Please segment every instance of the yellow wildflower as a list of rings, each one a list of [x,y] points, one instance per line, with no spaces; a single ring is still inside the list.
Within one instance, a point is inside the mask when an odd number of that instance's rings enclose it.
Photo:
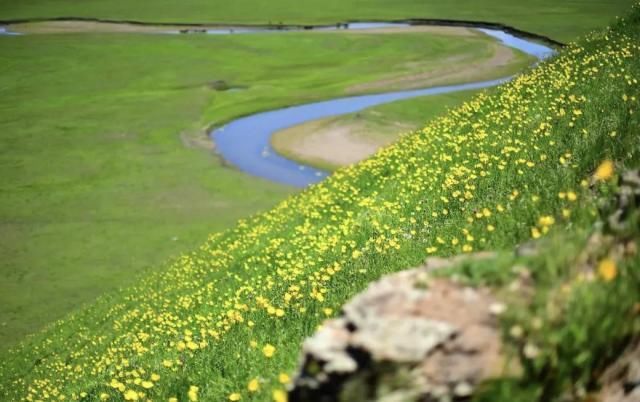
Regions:
[[[272,395],[273,397],[274,402],[287,402],[288,400],[287,394],[282,390],[275,390]]]
[[[279,382],[283,384],[287,384],[290,382],[290,378],[288,374],[284,373],[280,373],[278,378]]]
[[[534,239],[537,239],[542,236],[541,235],[540,230],[539,232],[538,228],[535,227],[531,229],[531,234]]]
[[[594,178],[599,181],[604,181],[609,180],[613,176],[614,172],[614,166],[613,162],[609,160],[605,160],[599,165],[594,174]]]
[[[190,386],[188,393],[188,397],[191,402],[195,402],[198,401],[198,394],[199,388],[196,386]]]
[[[260,386],[259,382],[257,378],[253,378],[248,384],[247,389],[251,392],[256,392],[259,390]]]
[[[275,354],[276,350],[276,349],[273,345],[269,344],[267,344],[263,347],[262,351],[264,355],[268,358],[270,358]]]
[[[544,216],[540,217],[538,222],[540,226],[551,226],[555,223],[555,219],[551,216]]]
[[[598,273],[603,280],[607,282],[612,281],[617,275],[617,269],[616,264],[611,258],[606,258],[600,262],[598,266]]]

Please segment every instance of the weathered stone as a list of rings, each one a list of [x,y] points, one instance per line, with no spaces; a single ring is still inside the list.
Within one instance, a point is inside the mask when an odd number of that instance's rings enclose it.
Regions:
[[[305,342],[299,373],[295,377],[290,396],[290,401],[339,401],[372,400],[389,402],[396,401],[440,401],[464,399],[469,397],[478,383],[501,372],[505,363],[502,358],[500,336],[495,311],[498,303],[487,290],[466,287],[444,279],[431,278],[429,274],[435,269],[451,266],[469,258],[483,259],[492,258],[494,254],[484,253],[450,259],[429,259],[423,267],[391,275],[375,283],[344,306],[342,317],[328,321],[317,334]]]

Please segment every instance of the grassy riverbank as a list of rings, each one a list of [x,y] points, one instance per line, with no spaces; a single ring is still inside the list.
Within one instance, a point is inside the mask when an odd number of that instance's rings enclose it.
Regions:
[[[309,122],[275,133],[271,140],[272,147],[279,153],[297,162],[328,171],[333,171],[368,157],[380,148],[397,140],[404,134],[414,131],[429,121],[460,105],[476,95],[479,91],[465,91],[454,93],[423,97],[394,102],[366,109],[361,112]],[[341,150],[340,147],[349,147],[353,148]],[[340,151],[345,151],[345,156],[340,155]]]
[[[154,22],[204,23],[208,22],[227,23],[264,23],[332,24],[340,21],[355,20],[387,20],[409,18],[434,18],[498,22],[554,38],[561,41],[567,41],[609,22],[612,17],[625,11],[632,4],[633,0],[576,0],[560,3],[553,0],[534,0],[527,2],[517,2],[506,0],[462,0],[450,1],[398,0],[391,3],[386,0],[357,1],[353,0],[309,0],[302,3],[295,0],[243,0],[233,1],[187,0],[178,2],[170,0],[155,0],[143,3],[120,0],[83,0],[81,8],[76,0],[40,0],[22,1],[0,0],[0,19],[50,18],[59,17],[83,17]]]
[[[296,364],[300,342],[328,316],[336,314],[345,300],[382,274],[421,264],[428,255],[444,256],[486,249],[511,250],[520,242],[589,230],[596,219],[594,192],[606,193],[616,171],[640,164],[638,126],[640,59],[640,8],[626,22],[592,36],[489,95],[481,95],[380,152],[376,157],[338,172],[325,181],[280,203],[275,209],[240,222],[235,228],[211,236],[203,245],[173,261],[167,270],[143,276],[127,289],[109,295],[30,338],[0,360],[0,394],[13,401],[26,397],[36,400],[48,395],[90,400],[106,399],[255,400],[285,400],[282,394],[287,372]],[[607,346],[604,337],[590,337],[591,318],[607,317],[609,341],[618,343],[632,336],[633,320],[628,318],[629,294],[637,294],[638,272],[632,270],[634,255],[619,263],[616,271],[602,254],[597,260],[607,262],[598,281],[575,282],[563,292],[571,301],[559,320],[540,323],[549,335],[540,363],[525,367],[534,386],[524,389],[520,400],[555,400],[573,381],[592,378],[598,362],[593,357]],[[532,272],[536,292],[557,285],[549,276]],[[552,263],[558,252],[539,262],[555,275],[562,265]],[[484,400],[516,400],[501,387]],[[460,275],[473,278],[476,266],[466,266]],[[601,286],[596,298],[584,297],[591,287]],[[556,306],[550,298],[533,307]]]
[[[189,37],[130,35],[48,35],[0,38],[0,162],[3,167],[0,184],[4,196],[0,197],[0,344],[9,345],[108,290],[130,284],[135,274],[145,269],[156,270],[169,257],[199,244],[208,234],[230,227],[236,220],[269,208],[293,190],[249,177],[225,166],[211,152],[204,127],[260,110],[343,95],[351,86],[443,68],[451,57],[462,57],[471,64],[491,58],[493,42],[480,36],[462,37],[423,33],[394,35],[301,33],[282,35],[215,37]],[[227,85],[237,90],[220,91]],[[475,80],[474,73],[464,79]]]

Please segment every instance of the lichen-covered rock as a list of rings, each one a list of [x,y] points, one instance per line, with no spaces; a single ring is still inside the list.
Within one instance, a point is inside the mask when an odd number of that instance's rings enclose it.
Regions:
[[[478,383],[500,373],[504,365],[501,353],[501,340],[496,316],[505,309],[487,290],[465,287],[448,280],[430,278],[429,273],[435,269],[451,266],[467,258],[481,259],[492,258],[492,254],[484,253],[450,259],[430,259],[424,267],[391,275],[375,283],[344,306],[343,316],[329,321],[313,336],[304,343],[301,363],[290,393],[290,401],[350,401],[373,400],[390,402],[397,401],[463,400],[469,397]]]

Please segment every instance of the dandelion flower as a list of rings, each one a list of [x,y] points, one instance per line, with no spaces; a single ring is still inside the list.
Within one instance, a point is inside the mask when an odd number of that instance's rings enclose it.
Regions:
[[[198,394],[199,388],[196,386],[190,386],[188,393],[188,397],[191,402],[195,402],[198,401]]]
[[[555,219],[551,216],[544,216],[540,217],[538,222],[540,226],[551,226],[555,223]]]
[[[613,162],[609,160],[605,160],[599,165],[594,174],[594,178],[599,181],[604,181],[609,180],[613,176],[614,172],[614,166]]]
[[[611,258],[606,258],[600,262],[598,266],[598,273],[602,279],[608,282],[614,280],[617,275],[617,268],[615,263]]]
[[[531,229],[531,234],[534,239],[537,239],[541,237],[541,234],[537,227],[535,227]]]
[[[130,390],[126,390],[124,394],[124,399],[128,401],[136,401],[139,399],[138,394],[136,391],[129,389]]]
[[[247,389],[251,392],[256,392],[259,390],[260,386],[259,382],[257,378],[253,378],[248,384]]]
[[[278,379],[281,384],[287,384],[290,382],[290,378],[288,374],[284,373],[280,373]]]
[[[286,402],[288,401],[287,394],[282,390],[275,390],[273,393],[273,398],[274,402]]]
[[[273,345],[269,344],[267,344],[263,347],[262,351],[264,355],[268,358],[272,358],[276,351],[276,349]]]

